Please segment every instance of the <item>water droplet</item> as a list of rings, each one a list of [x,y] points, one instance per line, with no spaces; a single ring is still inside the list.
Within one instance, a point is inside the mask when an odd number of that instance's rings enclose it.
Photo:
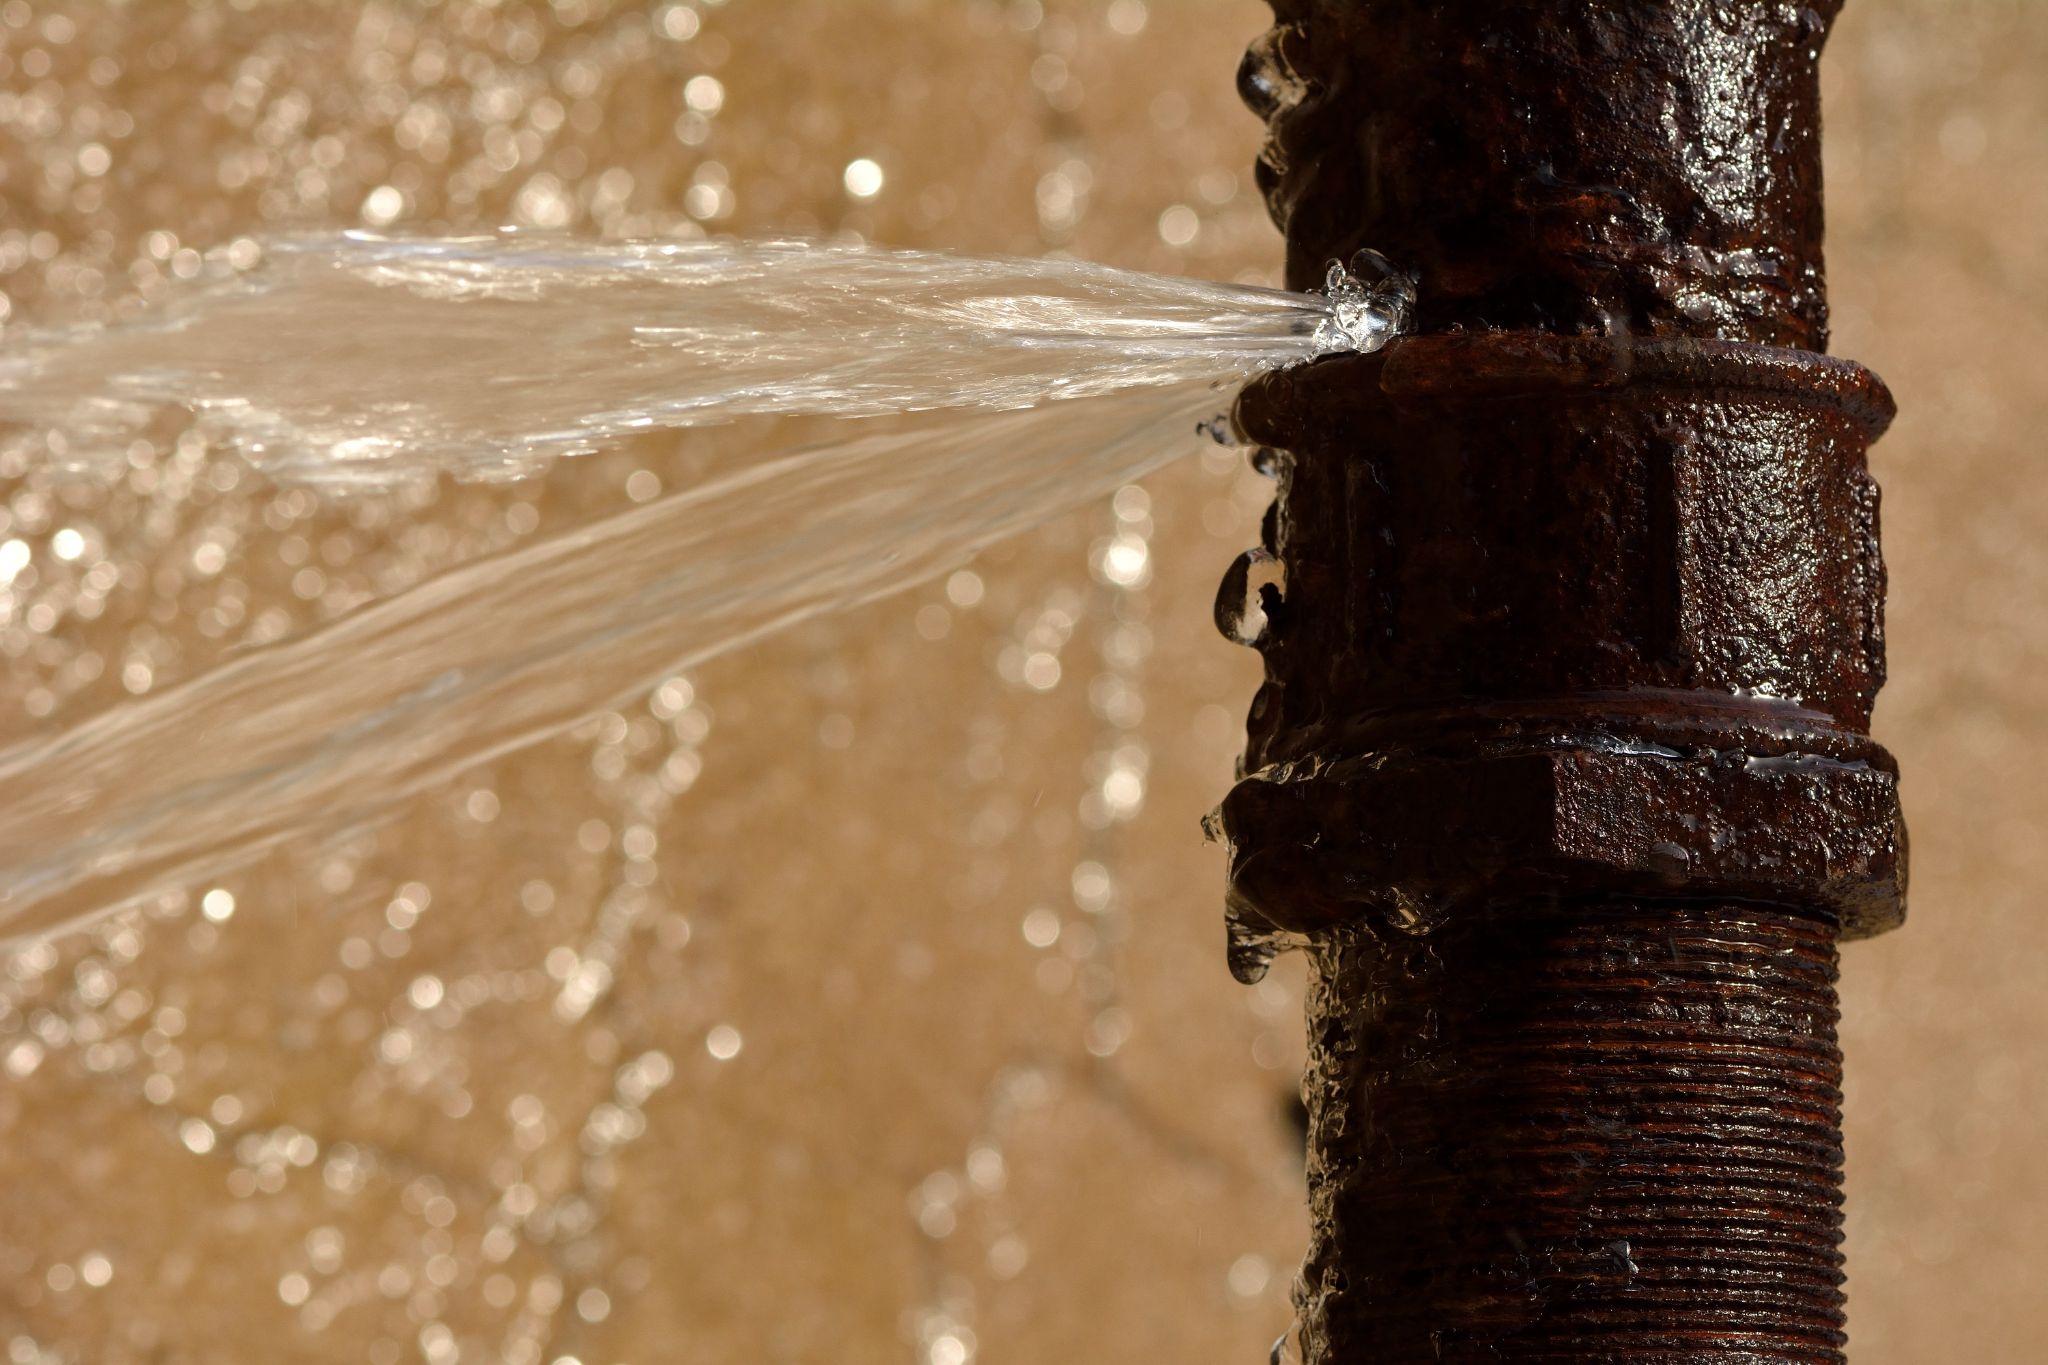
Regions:
[[[1174,204],[1160,214],[1157,225],[1158,234],[1166,244],[1177,247],[1190,245],[1199,234],[1201,225],[1199,217],[1194,209],[1184,204]]]
[[[723,84],[716,78],[707,74],[700,74],[686,81],[683,92],[685,104],[693,111],[708,115],[717,113],[724,103],[725,93]]]
[[[1271,1267],[1266,1258],[1255,1253],[1246,1253],[1233,1262],[1226,1275],[1227,1287],[1232,1294],[1241,1298],[1254,1298],[1265,1292],[1271,1278]]]
[[[1384,911],[1385,924],[1399,932],[1415,937],[1423,937],[1438,927],[1448,917],[1445,908],[1439,904],[1396,890]]]
[[[743,1046],[742,1034],[730,1025],[721,1024],[712,1028],[707,1035],[705,1042],[706,1049],[713,1058],[721,1062],[730,1060],[739,1054]]]
[[[1219,589],[1214,608],[1215,623],[1225,638],[1255,648],[1265,637],[1271,617],[1283,600],[1286,576],[1284,563],[1264,548],[1253,548],[1242,553],[1226,572]]]
[[[1232,417],[1226,412],[1219,412],[1208,418],[1197,423],[1195,428],[1196,434],[1205,438],[1220,446],[1230,446],[1239,443]]]
[[[1278,929],[1244,903],[1232,896],[1226,905],[1227,961],[1233,978],[1244,985],[1255,985],[1265,978],[1272,962],[1283,952],[1307,946],[1305,936]]]
[[[1285,452],[1270,447],[1262,446],[1255,449],[1249,457],[1249,463],[1254,472],[1263,477],[1277,480],[1286,469],[1288,464]]]
[[[1609,1244],[1609,1250],[1623,1274],[1631,1279],[1638,1273],[1640,1268],[1637,1262],[1633,1259],[1631,1243],[1625,1238]]]
[[[1692,856],[1687,849],[1675,842],[1661,841],[1651,844],[1647,850],[1647,861],[1650,868],[1660,879],[1675,885],[1683,882],[1689,874]]]
[[[881,190],[885,182],[885,172],[875,160],[868,158],[860,158],[848,163],[843,174],[843,182],[848,195],[863,200],[874,198]]]
[[[1288,30],[1276,27],[1262,34],[1250,44],[1239,66],[1237,84],[1241,99],[1262,119],[1271,120],[1276,113],[1298,102],[1307,92],[1307,86],[1288,62],[1282,46]]]

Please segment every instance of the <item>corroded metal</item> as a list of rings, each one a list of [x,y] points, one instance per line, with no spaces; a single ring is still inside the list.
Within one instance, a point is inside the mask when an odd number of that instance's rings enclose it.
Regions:
[[[1417,0],[1275,0],[1281,24],[1252,50],[1241,84],[1274,127],[1260,170],[1300,285],[1366,243],[1419,270],[1418,332],[1375,356],[1331,359],[1254,384],[1237,415],[1280,484],[1262,548],[1285,572],[1263,595],[1265,680],[1252,710],[1244,777],[1220,810],[1239,935],[1302,935],[1310,945],[1311,1246],[1297,1293],[1310,1362],[1551,1359],[1839,1361],[1842,1344],[1835,943],[1899,921],[1905,862],[1893,761],[1867,732],[1884,665],[1876,494],[1864,453],[1892,415],[1889,395],[1870,372],[1824,355],[1815,62],[1833,7],[1722,0],[1432,4]]]
[[[1817,69],[1820,47],[1842,0],[1466,0],[1272,0],[1278,22],[1249,52],[1238,83],[1272,131],[1257,168],[1260,185],[1286,232],[1290,283],[1314,288],[1327,262],[1372,247],[1419,273],[1426,284],[1420,324],[1425,333],[1470,324],[1560,332],[1600,331],[1619,324],[1641,334],[1725,337],[1824,350],[1826,337]]]

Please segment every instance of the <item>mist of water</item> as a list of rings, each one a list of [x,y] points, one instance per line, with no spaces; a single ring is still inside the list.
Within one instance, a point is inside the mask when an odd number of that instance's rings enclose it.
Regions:
[[[211,436],[273,478],[346,491],[435,476],[514,477],[636,431],[765,414],[866,415],[949,408],[907,430],[870,431],[698,480],[647,505],[450,571],[302,636],[246,652],[189,681],[0,752],[0,940],[47,933],[145,893],[223,871],[297,835],[369,825],[406,796],[551,734],[676,672],[803,619],[871,599],[945,571],[990,543],[1102,495],[1197,447],[1195,429],[1249,373],[1337,349],[1372,349],[1400,326],[1400,294],[1335,271],[1329,297],[1135,274],[1077,262],[995,260],[795,244],[581,244],[519,237],[430,240],[346,236],[278,241],[215,264],[213,276],[159,310],[117,327],[17,337],[0,357],[0,420],[26,424],[45,457],[86,473],[115,466],[131,437],[167,406],[187,409]]]

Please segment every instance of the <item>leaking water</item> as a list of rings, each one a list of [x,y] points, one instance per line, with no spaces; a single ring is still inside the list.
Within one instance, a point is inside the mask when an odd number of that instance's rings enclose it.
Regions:
[[[1295,972],[1246,991],[1157,990],[1153,966],[1208,947],[1203,917],[1147,912],[1215,898],[1210,860],[1184,856],[1193,807],[1226,773],[1249,668],[1188,616],[1255,529],[1265,489],[1213,447],[944,579],[761,650],[743,650],[407,801],[364,838],[302,838],[246,869],[179,888],[78,933],[0,953],[0,1122],[10,1150],[8,1345],[38,1358],[434,1361],[901,1359],[943,1365],[1021,1358],[1258,1358],[1281,1325],[1299,1201],[1292,1128],[1261,1123],[1300,1046]],[[0,48],[47,71],[0,103],[0,168],[35,220],[0,238],[1,356],[30,328],[179,298],[207,245],[353,219],[477,232],[510,220],[608,237],[801,229],[1079,253],[1226,280],[1269,268],[1275,251],[1245,162],[1251,122],[1216,86],[1242,35],[1204,7],[1159,3],[894,6],[833,0],[793,27],[784,6],[617,0],[534,7],[368,0],[361,6],[0,6]],[[630,441],[511,487],[429,485],[355,499],[273,486],[166,412],[125,453],[120,477],[90,488],[0,451],[1,634],[18,739],[47,734],[445,570],[779,451],[848,434],[830,418]],[[1240,1251],[1275,1267],[1260,1293],[1224,1274]],[[854,156],[887,171],[872,198],[841,189]],[[1192,1060],[1217,1103],[1190,1108],[1173,1085]],[[1132,1290],[1169,1294],[1184,1311],[1151,1322]],[[1043,1192],[1094,1181],[1093,1216]],[[1158,1247],[1161,1274],[1129,1287],[1121,1268]],[[963,1196],[944,1206],[925,1177],[950,1170]],[[1190,1218],[1227,1234],[1183,1247]]]
[[[254,241],[212,255],[205,280],[167,305],[120,326],[21,336],[0,357],[0,419],[34,426],[47,458],[88,471],[119,466],[127,443],[163,407],[190,409],[203,430],[277,480],[362,488],[440,472],[499,479],[532,473],[551,456],[583,453],[645,428],[707,425],[753,414],[863,416],[946,408],[1008,409],[1192,381],[1229,380],[1386,333],[1341,283],[1337,309],[1320,296],[1124,271],[1077,261],[986,258],[792,242],[584,242],[522,233],[432,240],[352,234]]]
[[[1264,980],[1273,963],[1282,953],[1306,947],[1308,940],[1305,935],[1274,927],[1255,909],[1230,896],[1225,906],[1226,961],[1233,978],[1244,985],[1255,985]]]
[[[1255,547],[1242,553],[1225,573],[1215,603],[1214,618],[1219,631],[1228,639],[1247,646],[1256,646],[1263,637],[1273,612],[1284,599],[1285,565],[1271,552],[1261,547]]]
[[[1195,447],[1191,430],[1219,406],[1216,390],[1261,369],[1337,350],[1372,350],[1399,329],[1404,286],[1332,272],[1329,298],[1125,272],[1077,262],[996,260],[799,244],[581,243],[513,236],[431,240],[353,236],[289,239],[216,259],[205,283],[167,307],[113,328],[31,335],[0,356],[0,420],[27,424],[44,457],[84,473],[114,468],[131,436],[175,407],[272,478],[334,489],[376,488],[439,475],[512,478],[636,431],[767,414],[856,416],[950,408],[911,430],[868,431],[684,486],[654,503],[534,545],[471,563],[310,633],[250,652],[185,683],[0,752],[0,777],[15,795],[0,812],[0,937],[42,933],[177,880],[221,871],[299,833],[367,825],[402,797],[546,735],[675,671],[822,612],[863,602],[950,568],[988,543],[1102,495]]]

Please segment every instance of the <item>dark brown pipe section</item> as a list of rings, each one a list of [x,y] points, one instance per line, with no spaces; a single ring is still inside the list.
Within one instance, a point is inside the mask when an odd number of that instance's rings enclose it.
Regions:
[[[1501,906],[1498,920],[1462,915],[1421,940],[1344,930],[1318,940],[1311,1015],[1318,1045],[1310,1076],[1319,1236],[1303,1272],[1309,1326],[1330,1361],[1517,1359],[1830,1360],[1841,1348],[1839,1091],[1833,926],[1764,906],[1649,901]]]
[[[1709,337],[1825,349],[1817,62],[1837,0],[1273,0],[1278,22],[1247,54],[1239,88],[1272,129],[1257,169],[1260,185],[1287,235],[1289,282],[1315,288],[1327,262],[1369,247],[1418,272],[1425,285],[1420,329],[1428,333],[1461,326]]]
[[[1248,56],[1240,86],[1273,127],[1260,178],[1287,237],[1291,282],[1311,286],[1329,261],[1370,245],[1418,274],[1416,332],[1374,356],[1331,358],[1254,384],[1237,415],[1279,485],[1261,549],[1285,577],[1261,590],[1267,676],[1252,709],[1244,776],[1218,814],[1231,854],[1231,914],[1239,939],[1291,934],[1308,941],[1311,1248],[1296,1292],[1310,1365],[1456,1361],[1841,1361],[1843,1345],[1836,941],[1894,926],[1903,913],[1904,847],[1892,758],[1867,733],[1884,666],[1876,494],[1864,453],[1892,415],[1889,394],[1865,369],[1825,357],[1816,65],[1834,7],[1744,0],[1471,0],[1274,0],[1280,23]]]

